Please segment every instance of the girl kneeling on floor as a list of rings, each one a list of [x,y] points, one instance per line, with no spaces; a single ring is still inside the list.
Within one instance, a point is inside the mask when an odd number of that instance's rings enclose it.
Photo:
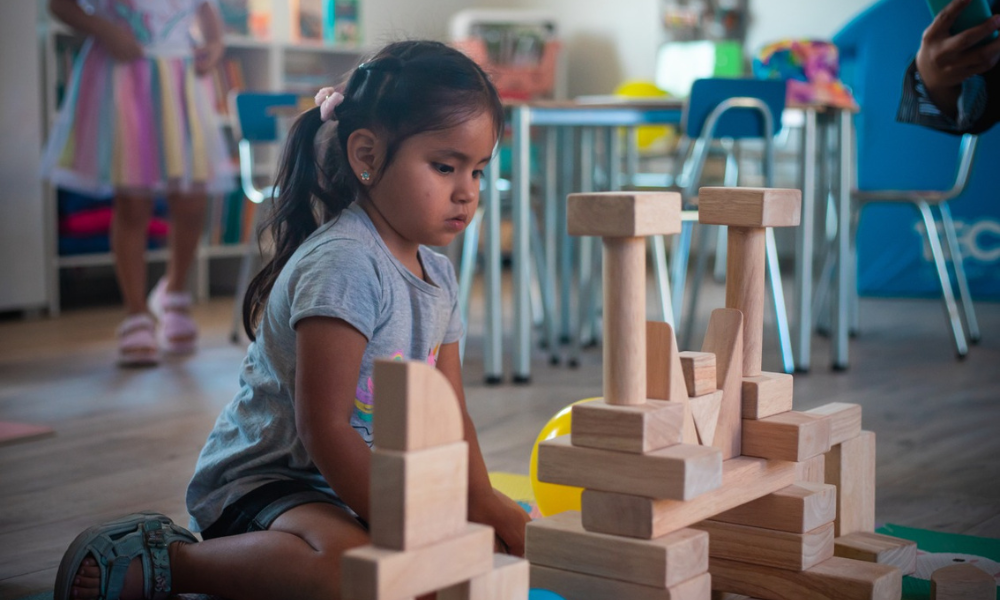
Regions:
[[[156,513],[135,514],[84,532],[70,546],[58,571],[55,598],[160,598],[179,593],[204,593],[235,600],[259,598],[339,598],[341,555],[350,548],[366,544],[372,435],[372,374],[375,358],[419,360],[434,364],[453,384],[462,407],[469,450],[469,518],[494,527],[500,545],[521,556],[527,513],[491,487],[463,394],[458,344],[462,331],[455,274],[449,260],[424,246],[446,246],[467,226],[477,208],[481,176],[503,127],[503,111],[497,92],[483,71],[463,54],[436,42],[392,43],[354,71],[342,94],[326,87],[317,97],[318,107],[304,113],[292,128],[278,178],[279,194],[267,223],[275,241],[275,256],[252,282],[244,302],[244,325],[253,342],[243,363],[238,395],[222,412],[201,453],[186,499],[193,530],[201,532],[204,542]]]

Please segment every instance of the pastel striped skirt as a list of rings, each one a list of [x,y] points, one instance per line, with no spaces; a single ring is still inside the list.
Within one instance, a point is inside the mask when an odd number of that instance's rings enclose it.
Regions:
[[[210,81],[195,77],[193,58],[148,56],[131,62],[119,62],[113,59],[101,45],[89,40],[80,51],[57,121],[49,138],[42,164],[42,175],[58,186],[94,195],[108,195],[117,190],[158,193],[181,192],[225,193],[235,188],[235,173],[212,102]]]

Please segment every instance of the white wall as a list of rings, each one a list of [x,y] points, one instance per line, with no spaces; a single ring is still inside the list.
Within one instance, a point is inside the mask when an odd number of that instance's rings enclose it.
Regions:
[[[746,49],[752,55],[763,45],[778,39],[791,37],[830,40],[835,33],[854,16],[873,3],[875,0],[750,0],[751,21],[747,37]]]
[[[448,32],[448,22],[451,16],[461,10],[477,6],[476,0],[361,0],[363,36],[364,44],[372,48],[380,47],[389,42],[404,39],[425,38],[446,41]]]
[[[3,2],[0,6],[0,262],[0,310],[41,307],[47,303],[46,284],[42,185],[38,174],[41,150],[40,134],[42,110],[39,49],[36,34],[36,5],[28,2]]]

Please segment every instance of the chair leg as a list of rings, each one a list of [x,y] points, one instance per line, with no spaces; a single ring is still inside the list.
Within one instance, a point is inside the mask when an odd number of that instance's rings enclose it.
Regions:
[[[785,301],[776,244],[773,229],[767,227],[765,237],[765,244],[767,264],[767,273],[770,279],[772,295],[774,304],[781,356],[784,372],[789,374],[794,372],[794,362],[788,316]]]
[[[975,344],[980,341],[980,333],[973,303],[964,267],[962,254],[959,246],[955,227],[948,202],[942,202],[939,207],[942,217],[942,223],[951,256],[967,326],[967,332],[970,343]]]
[[[476,261],[478,254],[480,231],[485,211],[484,207],[479,206],[464,234],[459,269],[459,293],[458,298],[460,313],[466,326],[466,332],[460,340],[460,355],[464,360],[464,352],[468,330],[470,298],[472,285],[476,269]]]
[[[688,349],[692,348],[694,329],[701,285],[706,274],[708,260],[707,253],[710,230],[709,226],[702,226],[699,231],[695,276],[692,280],[690,306],[685,317],[683,331],[679,340],[681,348]],[[721,230],[726,228],[724,226],[710,227],[719,231],[719,235],[722,235]],[[726,261],[716,258],[716,264]]]
[[[674,326],[674,314],[668,272],[664,235],[655,235],[648,238],[652,247],[655,281],[658,290],[660,318],[664,321]]]
[[[545,341],[554,357],[557,349],[555,345],[556,336],[555,307],[553,276],[548,269],[547,259],[537,216],[532,212],[531,219],[532,252],[535,264],[534,274],[537,292],[533,294],[533,308],[539,311],[536,315],[536,324],[540,321],[545,333]]]
[[[715,227],[717,231],[716,244],[716,250],[713,274],[715,281],[720,284],[725,281],[726,273],[726,262],[725,258],[727,254],[728,227],[723,225]]]
[[[946,313],[952,329],[956,351],[960,359],[964,358],[968,351],[962,325],[958,313],[949,276],[943,255],[940,239],[932,212],[926,201],[920,201],[916,204],[924,221],[928,240],[934,260],[942,290]]]
[[[671,284],[672,297],[671,301],[674,312],[675,322],[679,322],[683,314],[683,299],[685,291],[685,283],[692,237],[693,223],[685,220],[681,225],[681,233],[674,238],[674,250],[671,262]]]

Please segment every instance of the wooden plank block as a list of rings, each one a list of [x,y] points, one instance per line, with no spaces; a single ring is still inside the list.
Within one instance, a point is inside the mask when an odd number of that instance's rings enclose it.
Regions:
[[[676,340],[672,326],[666,322],[647,321],[646,326],[647,360],[647,397],[678,402],[684,406],[683,444],[698,444],[699,442],[690,407]]]
[[[486,573],[438,592],[435,600],[527,600],[529,587],[529,563],[525,560],[513,556],[501,554],[493,554],[493,568]]]
[[[405,452],[377,448],[372,451],[371,467],[370,522],[372,543],[379,547],[400,550],[409,550],[434,543],[462,532],[467,522],[468,447],[466,442],[462,441],[434,448]]]
[[[858,531],[873,531],[875,522],[875,433],[863,430],[860,435],[835,446],[826,454],[825,469],[825,482],[837,486],[837,514],[835,530],[837,538]]]
[[[341,589],[343,600],[370,600],[374,598],[408,598],[443,589],[485,573],[492,568],[494,532],[491,527],[469,523],[461,534],[429,546],[409,551],[398,551],[369,545],[345,551],[341,564],[342,581]]]
[[[793,533],[707,520],[691,526],[709,533],[709,557],[724,559],[794,571],[803,571],[834,556],[833,522],[829,522],[805,533]]]
[[[774,600],[899,600],[902,592],[902,573],[894,567],[833,557],[805,571],[797,572],[721,559],[710,558],[710,570],[713,589],[726,591]]]
[[[719,419],[721,409],[723,393],[720,389],[708,394],[689,399],[692,414],[701,446],[712,446]]]
[[[679,444],[644,454],[635,454],[572,446],[568,435],[543,442],[538,446],[537,475],[539,481],[607,491],[612,490],[654,498],[673,498],[679,500],[689,500],[719,487],[722,480],[722,462],[719,452],[713,448],[684,444]]]
[[[795,411],[787,412],[757,420],[743,420],[743,455],[792,461],[802,461],[824,453],[830,450],[830,423],[828,419]]]
[[[582,520],[584,528],[588,531],[646,539],[657,538],[778,490],[794,483],[795,471],[794,463],[745,457],[723,461],[722,486],[690,502],[662,499],[658,500],[627,494],[585,490],[582,495]]]
[[[677,192],[603,192],[569,194],[567,198],[567,230],[570,236],[639,237],[676,234],[680,231],[681,197]]]
[[[722,450],[724,460],[741,455],[741,407],[743,348],[743,315],[738,310],[726,308],[713,310],[702,348],[702,352],[711,352],[716,355],[717,373],[717,388],[723,391],[723,397],[719,420],[713,440],[713,446]]]
[[[806,411],[805,413],[828,418],[831,423],[831,433],[830,440],[831,446],[855,437],[861,433],[862,417],[862,407],[858,404],[834,402]]]
[[[931,574],[931,600],[994,600],[996,596],[996,583],[994,577],[974,566],[969,564],[947,566],[936,570]]]
[[[900,569],[904,575],[913,573],[916,569],[917,547],[915,542],[895,537],[869,532],[857,531],[835,539],[835,555],[845,558],[894,566]]]
[[[824,524],[833,522],[836,515],[836,487],[831,485],[800,482],[730,510],[714,515],[711,520],[797,533],[802,533],[813,530]]]
[[[376,360],[373,376],[376,398],[373,422],[375,446],[383,449],[400,451],[417,450],[464,440],[464,423],[455,391],[442,373],[428,364],[412,361]]]
[[[701,187],[698,194],[699,223],[755,228],[799,226],[801,214],[801,191],[796,189],[732,187]]]
[[[825,465],[826,457],[822,454],[796,463],[796,481],[801,482],[814,483],[825,484]]]
[[[711,578],[708,573],[704,573],[670,588],[657,588],[569,571],[565,571],[532,564],[530,570],[530,582],[532,589],[542,589],[554,592],[569,600],[602,600],[617,599],[640,600],[711,600]]]
[[[793,375],[782,373],[763,372],[759,375],[754,377],[744,377],[742,383],[742,418],[756,420],[793,410]]]
[[[716,358],[714,354],[704,352],[684,351],[679,353],[688,396],[700,396],[717,390],[716,377]]]
[[[568,511],[546,518],[533,521],[526,527],[526,557],[532,564],[624,581],[659,588],[669,588],[707,571],[709,537],[705,532],[686,528],[652,540],[641,540],[584,531],[580,512]]]
[[[641,454],[681,443],[684,414],[684,407],[681,403],[658,400],[650,400],[642,404],[634,405],[612,405],[599,401],[574,405],[572,411],[572,422],[571,441],[573,445]]]

